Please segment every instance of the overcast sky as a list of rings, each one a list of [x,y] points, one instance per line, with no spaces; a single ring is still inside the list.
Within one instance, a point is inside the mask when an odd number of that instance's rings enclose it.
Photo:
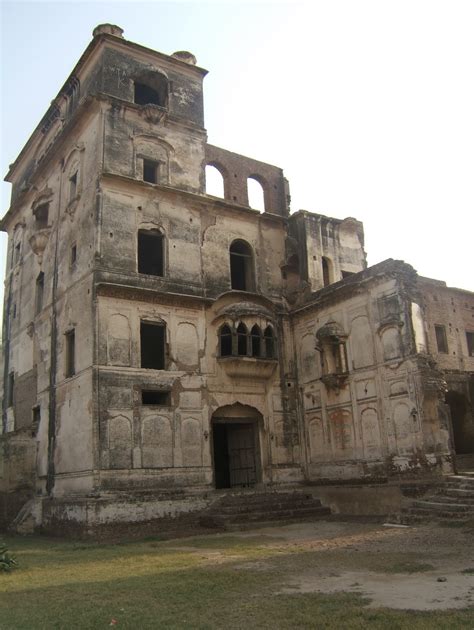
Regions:
[[[107,21],[123,27],[125,38],[168,54],[182,49],[191,51],[209,72],[205,80],[205,117],[210,143],[282,167],[290,183],[293,210],[304,209],[341,218],[353,216],[364,222],[369,265],[391,257],[408,261],[423,275],[445,280],[450,285],[473,290],[474,210],[474,0],[395,0],[333,0],[305,2],[88,2],[2,2],[2,126],[1,159],[4,176],[91,39],[94,26]],[[10,184],[2,183],[2,215],[9,207]],[[3,264],[6,239],[2,239],[0,255]]]

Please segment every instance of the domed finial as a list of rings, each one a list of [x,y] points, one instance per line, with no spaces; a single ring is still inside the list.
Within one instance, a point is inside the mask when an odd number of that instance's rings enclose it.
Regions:
[[[123,29],[116,25],[106,23],[104,24],[99,24],[93,31],[93,36],[94,38],[102,34],[106,34],[118,37],[123,38]]]
[[[196,65],[197,61],[195,56],[191,53],[187,51],[176,51],[178,52],[174,52],[171,56],[191,65]]]

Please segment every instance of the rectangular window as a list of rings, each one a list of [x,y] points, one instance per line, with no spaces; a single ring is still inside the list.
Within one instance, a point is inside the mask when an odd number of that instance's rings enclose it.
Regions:
[[[70,187],[69,192],[69,200],[71,201],[75,198],[77,194],[77,190],[78,172],[76,171],[69,179],[69,183]]]
[[[66,365],[65,374],[67,378],[73,376],[75,373],[75,329],[72,329],[65,334],[66,350]]]
[[[21,255],[21,244],[19,243],[18,242],[15,246],[13,260],[14,264],[16,264],[20,261]]]
[[[77,246],[75,243],[71,246],[70,255],[70,265],[73,266],[76,264],[77,258]]]
[[[466,335],[468,351],[468,355],[471,357],[474,357],[474,332],[470,332],[466,331]]]
[[[32,419],[33,429],[36,431],[40,423],[41,415],[41,409],[39,405],[32,408]]]
[[[8,378],[8,382],[7,403],[7,407],[12,407],[14,402],[14,388],[15,380],[14,373],[10,371]]]
[[[170,391],[146,390],[142,390],[142,405],[170,406]]]
[[[441,325],[435,325],[435,331],[438,353],[448,353],[448,346],[446,334],[445,326]]]
[[[145,274],[159,276],[163,276],[163,236],[160,232],[152,230],[138,232],[138,272]]]
[[[141,368],[154,369],[160,370],[165,369],[165,325],[161,323],[151,323],[142,321],[140,324],[141,361]]]
[[[153,160],[143,159],[143,180],[150,183],[157,183],[158,179],[158,170],[159,164]]]
[[[36,283],[36,293],[35,314],[37,315],[40,313],[43,307],[44,291],[44,273],[41,271],[37,278]]]
[[[41,229],[46,228],[48,225],[49,203],[44,203],[46,204],[42,204],[35,209],[34,212],[36,223],[36,228]]]

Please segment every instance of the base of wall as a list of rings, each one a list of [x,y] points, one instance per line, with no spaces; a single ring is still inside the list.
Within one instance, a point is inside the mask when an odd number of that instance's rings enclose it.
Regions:
[[[217,490],[200,487],[191,491],[177,490],[167,492],[134,494],[118,493],[96,497],[38,497],[29,501],[28,508],[21,512],[23,518],[15,520],[16,531],[20,533],[38,532],[50,535],[72,538],[92,538],[106,541],[154,536],[165,538],[202,533],[214,530],[203,528],[201,518],[213,504],[227,494],[235,494],[235,490]],[[312,485],[294,484],[279,484],[242,491],[251,494],[270,492],[302,490],[320,500],[323,506],[330,508],[333,516],[346,517],[380,518],[398,514],[409,499],[421,496],[442,480],[442,476],[429,478],[375,483],[316,484]]]

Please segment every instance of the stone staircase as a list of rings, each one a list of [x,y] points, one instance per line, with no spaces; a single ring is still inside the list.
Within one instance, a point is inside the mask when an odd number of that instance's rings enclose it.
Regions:
[[[295,491],[270,491],[247,490],[239,492],[231,491],[224,494],[215,501],[211,505],[200,517],[200,526],[228,530],[271,525],[320,519],[330,515],[330,509],[322,506],[321,502],[309,492],[299,490]]]
[[[421,499],[413,501],[407,508],[402,509],[401,521],[406,524],[413,524],[418,522],[435,521],[467,522],[474,519],[474,473],[465,473],[446,477],[444,482],[434,490]]]

